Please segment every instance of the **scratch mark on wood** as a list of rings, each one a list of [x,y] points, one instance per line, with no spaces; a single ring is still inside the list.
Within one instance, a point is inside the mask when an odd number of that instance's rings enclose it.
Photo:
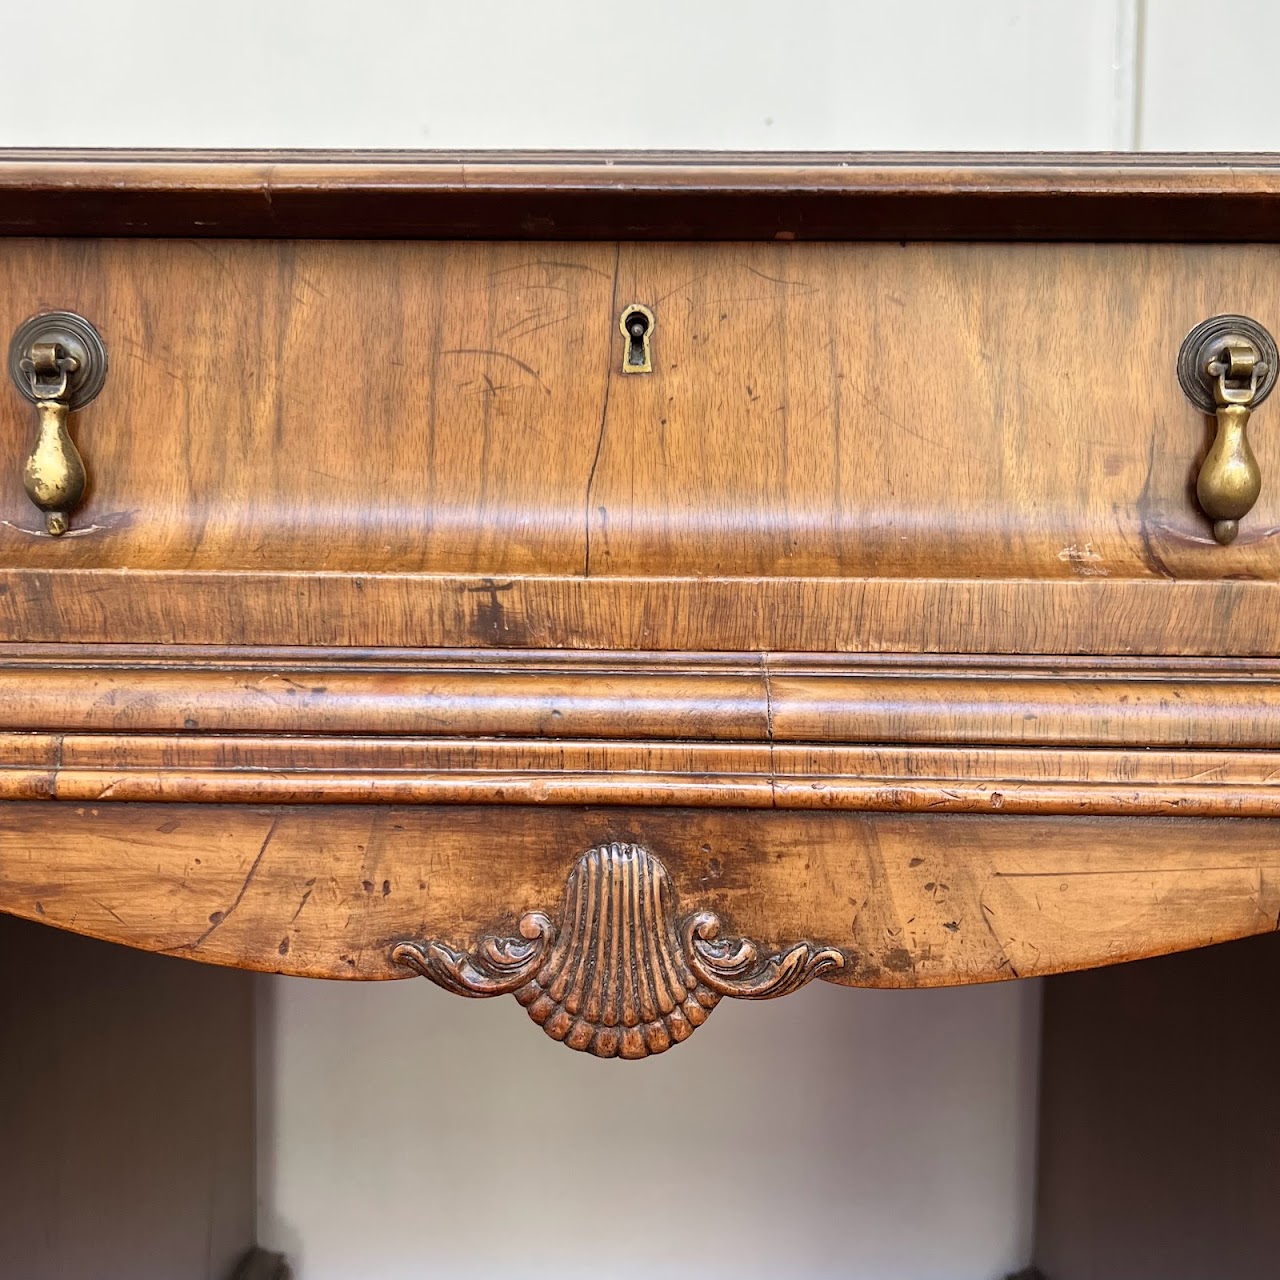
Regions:
[[[850,383],[850,388],[859,399],[880,418],[896,429],[935,448],[949,453],[954,451],[952,444],[946,441],[936,439],[928,434],[910,426],[884,409],[883,405],[866,393],[855,384]]]
[[[1235,872],[1252,872],[1258,868],[1252,866],[1225,865],[1219,866],[1190,868],[1184,867],[1134,867],[1065,871],[1030,871],[1024,872],[996,871],[992,873],[993,878],[1007,879],[1044,879],[1111,876],[1124,875],[1185,875],[1192,871]]]
[[[92,901],[100,908],[120,924],[125,924],[124,920],[110,906],[95,897]]]
[[[704,273],[691,279],[659,296],[654,303],[655,306],[665,301],[671,297],[685,289],[689,288],[707,278],[707,274]],[[616,310],[616,293],[615,296],[615,305],[614,310]]]
[[[532,267],[555,268],[574,270],[608,279],[608,272],[588,264],[569,261],[536,259],[533,263],[523,262],[510,266],[496,269],[489,272],[490,278],[500,275],[527,270]],[[547,285],[537,287],[552,287]]]
[[[536,369],[514,356],[493,348],[459,348],[442,350],[439,354],[443,356],[460,355],[485,356],[507,360],[514,364],[534,379],[547,395],[551,396],[551,390],[543,380]]]
[[[750,273],[766,281],[793,288],[798,288],[808,293],[814,292],[816,287],[811,282],[800,280],[795,280],[774,276],[764,272],[750,265],[746,265],[745,269]]]
[[[506,337],[526,338],[535,333],[552,326],[564,323],[571,318],[571,313],[566,313],[540,323],[530,323],[537,319],[536,315],[523,317],[501,330],[499,336]]]
[[[1155,547],[1151,529],[1151,493],[1154,468],[1156,437],[1160,424],[1156,421],[1149,446],[1146,472],[1136,505],[1141,557],[1153,573],[1166,579],[1176,578]]]
[[[991,916],[991,909],[985,904],[985,892],[979,895],[979,915],[995,945],[998,953],[1003,959],[999,967],[1007,967],[1015,977],[1021,977],[1020,973],[1008,956],[1006,949],[995,931]]]
[[[301,898],[298,906],[290,920],[290,924],[294,923],[306,905],[313,892],[313,888],[307,888]]]
[[[184,945],[180,950],[197,950],[219,928],[225,923],[240,905],[258,870],[275,833],[280,819],[278,815],[272,821],[265,838],[234,900],[224,912],[214,913],[210,926],[192,943]]]

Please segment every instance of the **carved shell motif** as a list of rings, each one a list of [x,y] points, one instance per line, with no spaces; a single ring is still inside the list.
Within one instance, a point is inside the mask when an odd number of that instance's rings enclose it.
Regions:
[[[570,871],[557,927],[543,912],[532,912],[521,918],[518,938],[486,938],[471,952],[458,952],[440,943],[400,942],[391,958],[457,994],[480,997],[512,993],[550,1037],[601,1057],[639,1058],[662,1052],[691,1035],[724,995],[762,999],[786,994],[814,978],[844,967],[843,953],[800,943],[781,954],[760,958],[756,946],[744,939],[721,939],[719,917],[708,911],[692,913],[677,929],[673,885],[660,860],[638,845],[615,843],[588,850]]]

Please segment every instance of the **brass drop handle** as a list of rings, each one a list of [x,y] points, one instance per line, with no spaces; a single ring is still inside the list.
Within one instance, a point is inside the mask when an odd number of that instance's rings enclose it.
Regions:
[[[1201,509],[1213,522],[1213,537],[1224,546],[1234,541],[1239,531],[1239,522],[1252,509],[1261,491],[1262,475],[1246,431],[1252,414],[1274,385],[1278,364],[1274,339],[1264,328],[1246,317],[1219,316],[1196,327],[1185,341],[1179,359],[1179,376],[1189,400],[1216,418],[1215,438],[1198,474],[1196,492]]]
[[[38,425],[35,445],[24,463],[24,484],[28,497],[44,514],[47,533],[57,537],[68,531],[71,514],[82,501],[86,484],[85,465],[69,431],[70,412],[92,400],[100,391],[106,376],[106,353],[100,336],[90,323],[74,313],[58,312],[36,315],[19,327],[10,346],[9,372],[20,392],[36,405]]]
[[[1254,505],[1261,490],[1261,473],[1246,433],[1260,378],[1268,368],[1255,347],[1245,339],[1233,335],[1224,340],[1223,348],[1205,367],[1213,379],[1217,428],[1214,442],[1201,468],[1197,480],[1197,496],[1203,511],[1214,521],[1214,536],[1221,544],[1229,544],[1238,534],[1238,522]]]
[[[37,343],[22,361],[22,369],[34,393],[39,423],[37,441],[24,466],[24,484],[31,501],[45,513],[47,532],[56,536],[65,533],[69,526],[69,514],[82,500],[86,478],[83,462],[68,432],[69,406],[69,378],[79,367],[78,359],[58,343]]]

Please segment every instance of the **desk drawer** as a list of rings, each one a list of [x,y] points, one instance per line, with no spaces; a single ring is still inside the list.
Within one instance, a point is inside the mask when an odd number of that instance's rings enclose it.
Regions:
[[[1230,653],[1270,651],[1277,639],[1273,590],[1280,571],[1280,437],[1262,404],[1250,429],[1263,487],[1232,545],[1218,545],[1194,489],[1214,429],[1179,387],[1176,363],[1185,334],[1208,316],[1243,312],[1271,330],[1280,325],[1279,250],[1271,245],[873,243],[685,244],[12,239],[0,242],[0,333],[45,309],[72,309],[97,325],[111,358],[103,393],[72,419],[91,485],[66,537],[51,538],[22,488],[35,413],[11,386],[0,404],[0,559],[24,616],[0,615],[5,637],[368,644],[531,643],[618,646],[619,636],[595,635],[588,617],[642,610],[648,638],[630,626],[620,643],[662,647]],[[652,312],[651,372],[629,375],[620,317],[633,302]],[[108,637],[73,596],[128,591]],[[716,582],[717,619],[690,604],[687,581]],[[835,607],[841,618],[820,641],[803,617]],[[340,635],[305,614],[342,615]],[[267,607],[277,612],[270,635],[254,619]]]

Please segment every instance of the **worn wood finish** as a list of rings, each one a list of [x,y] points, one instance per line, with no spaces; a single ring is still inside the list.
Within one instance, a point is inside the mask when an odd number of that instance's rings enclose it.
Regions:
[[[337,738],[161,738],[91,735],[0,735],[0,799],[180,803],[602,805],[899,812],[1238,817],[1280,817],[1280,752],[1141,751],[912,747],[812,748],[760,745],[713,748],[704,744],[638,743],[624,747],[590,742],[392,740]]]
[[[1242,309],[1277,327],[1276,249],[1264,246],[460,244],[11,240],[0,244],[0,332],[49,305],[77,308],[98,321],[114,359],[107,390],[76,417],[93,488],[68,537],[48,539],[22,489],[19,466],[0,470],[0,635],[6,639],[324,645],[470,645],[961,652],[1269,654],[1280,646],[1276,592],[1280,486],[1269,484],[1232,547],[1217,546],[1190,490],[1209,435],[1176,382],[1173,365],[1184,333],[1207,314]],[[656,313],[653,374],[619,378],[618,309],[646,298]],[[31,431],[30,406],[13,392],[0,396],[2,452],[22,458]],[[1264,476],[1280,470],[1280,450],[1263,406],[1253,435]]]
[[[114,359],[106,391],[77,416],[77,435],[94,480],[74,538],[44,538],[13,469],[0,472],[0,557],[20,568],[634,577],[1274,581],[1280,485],[1268,485],[1235,546],[1218,547],[1188,491],[1207,441],[1205,422],[1176,384],[1178,345],[1194,323],[1217,312],[1244,311],[1280,329],[1275,247],[875,245],[318,244],[11,240],[0,244],[0,333],[53,304],[84,312],[99,325]],[[619,379],[618,309],[636,299],[655,308],[654,374]],[[10,389],[0,399],[0,444],[18,452],[31,432],[30,406]],[[1266,406],[1253,434],[1264,477],[1280,465]]]
[[[78,640],[85,643],[349,647],[417,645],[662,650],[810,650],[848,653],[1267,656],[1280,652],[1280,585],[1273,581],[1073,581],[904,579],[469,577],[304,573],[281,574],[127,570],[0,570],[0,643]]]
[[[386,978],[408,974],[391,959],[397,943],[441,943],[461,953],[479,948],[487,936],[519,938],[518,919],[528,911],[555,913],[574,865],[588,849],[620,841],[648,850],[669,872],[680,912],[713,911],[729,937],[750,938],[763,954],[783,954],[800,942],[841,951],[846,964],[823,977],[858,985],[901,987],[992,980],[1121,961],[1276,929],[1280,905],[1280,844],[1271,821],[982,816],[534,806],[287,807],[9,802],[0,807],[0,910],[136,946],[213,962],[317,977]]]
[[[1019,659],[770,653],[727,654],[488,650],[440,651],[185,649],[66,645],[0,647],[0,731],[109,732],[119,734],[221,733],[439,736],[455,739],[514,738],[806,743],[937,743],[994,745],[1267,748],[1280,741],[1280,662],[1272,660]]]
[[[1280,906],[1280,495],[1279,408],[1261,406],[1252,429],[1264,490],[1232,545],[1216,544],[1192,487],[1212,432],[1177,384],[1183,335],[1212,314],[1238,311],[1280,330],[1280,166],[1271,160],[723,157],[0,155],[0,334],[45,308],[76,309],[99,326],[112,358],[106,389],[73,422],[91,488],[66,537],[47,537],[20,484],[33,411],[14,390],[1,393],[0,578],[0,909],[133,945],[220,963],[328,977],[389,978],[415,969],[470,995],[509,990],[570,1045],[628,1057],[654,1052],[722,995],[777,994],[810,977],[892,986],[978,981],[1107,963],[1274,929]],[[625,376],[621,310],[647,306],[652,372]],[[634,980],[671,976],[672,1009],[646,1005]],[[617,886],[665,885],[645,913]]]
[[[314,804],[387,803],[583,804],[893,811],[1264,816],[1280,813],[1280,667],[1272,660],[999,659],[787,654],[639,654],[504,650],[398,651],[223,650],[27,645],[0,652],[0,799]]]
[[[0,150],[0,234],[422,238],[738,240],[849,239],[1274,240],[1280,193],[1280,164],[1270,154],[1154,155],[1113,154],[673,153],[230,152]]]
[[[943,812],[1268,816],[1280,813],[1280,668],[1271,660],[1014,660],[785,654],[655,654],[528,651],[358,651],[146,649],[62,645],[14,647],[0,654],[0,799],[316,804],[385,803],[583,804]]]

